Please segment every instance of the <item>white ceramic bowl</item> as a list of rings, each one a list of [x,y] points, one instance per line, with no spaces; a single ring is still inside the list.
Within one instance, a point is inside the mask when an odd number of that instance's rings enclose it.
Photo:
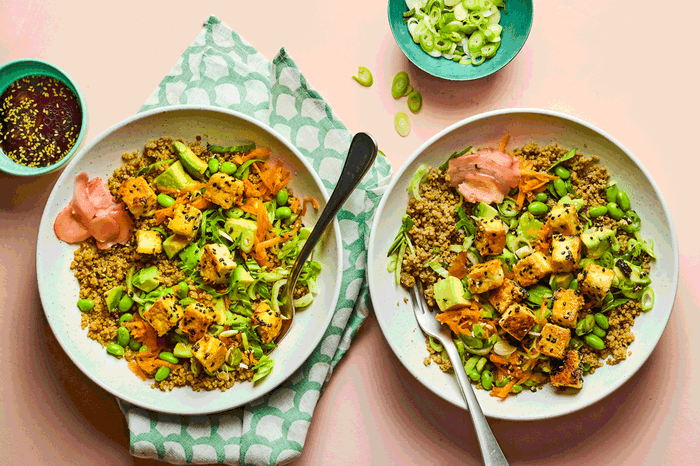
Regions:
[[[77,246],[58,241],[53,230],[54,219],[72,197],[75,175],[85,170],[91,178],[100,175],[105,181],[122,162],[121,155],[126,152],[141,151],[148,141],[165,136],[192,140],[198,135],[220,142],[250,140],[271,149],[271,159],[279,158],[292,173],[290,185],[298,195],[318,198],[322,210],[328,197],[321,180],[301,154],[275,131],[251,118],[237,112],[209,107],[179,106],[155,110],[136,115],[108,129],[89,144],[71,161],[57,182],[49,198],[40,224],[37,247],[37,276],[41,301],[49,323],[60,344],[76,365],[98,385],[118,397],[136,405],[156,411],[179,414],[201,414],[218,412],[242,405],[263,395],[278,386],[300,367],[319,343],[329,324],[338,299],[342,259],[340,231],[336,221],[318,248],[315,258],[323,264],[318,295],[312,306],[297,314],[293,327],[274,352],[275,366],[271,374],[257,384],[241,383],[226,391],[193,391],[189,386],[166,392],[150,388],[151,382],[143,382],[130,372],[125,361],[110,356],[100,344],[88,338],[80,326],[81,314],[76,305],[80,288],[69,267]],[[311,210],[306,218],[313,225],[319,212]]]
[[[504,134],[511,134],[509,148],[521,146],[531,141],[543,144],[556,143],[566,148],[577,148],[586,155],[598,155],[620,187],[627,192],[642,220],[642,235],[653,238],[657,257],[650,274],[656,298],[653,309],[637,318],[633,329],[636,339],[629,348],[633,354],[616,366],[605,366],[584,379],[584,387],[578,392],[560,393],[550,385],[535,393],[526,391],[501,401],[482,389],[475,391],[485,414],[493,418],[513,420],[532,420],[556,417],[581,409],[607,396],[627,381],[644,363],[658,342],[670,316],[676,293],[679,269],[678,246],[672,221],[668,208],[651,176],[631,153],[612,137],[584,121],[559,113],[534,109],[510,109],[485,113],[462,121],[442,131],[419,148],[398,171],[380,204],[373,223],[369,249],[370,264],[368,270],[370,293],[377,318],[386,339],[400,361],[419,381],[436,394],[457,406],[467,409],[453,375],[442,373],[435,364],[424,366],[423,361],[427,354],[424,338],[414,318],[406,290],[396,284],[392,274],[387,271],[387,252],[399,227],[408,202],[408,184],[419,164],[424,163],[437,168],[450,154],[471,145],[475,147],[491,146],[497,148]]]

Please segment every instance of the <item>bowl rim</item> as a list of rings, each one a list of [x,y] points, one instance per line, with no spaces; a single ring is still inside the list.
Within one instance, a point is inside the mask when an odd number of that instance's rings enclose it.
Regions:
[[[64,79],[57,78],[69,87],[75,94],[78,99],[81,109],[81,114],[82,118],[80,130],[74,146],[65,156],[53,164],[43,167],[28,167],[17,163],[12,160],[0,149],[0,157],[10,164],[0,164],[0,171],[11,175],[23,177],[28,177],[40,175],[52,172],[62,167],[74,157],[77,153],[88,129],[89,123],[87,103],[84,94],[73,78],[69,75],[61,68],[54,64],[45,60],[34,58],[19,58],[3,63],[0,67],[0,76],[4,73],[6,69],[23,63],[38,64],[45,66],[53,70]],[[35,70],[33,71],[21,72],[13,82],[24,77],[37,74],[44,74]],[[0,94],[8,87],[0,87]],[[22,169],[14,169],[14,167],[22,167]]]
[[[268,132],[282,143],[300,162],[305,167],[316,183],[324,198],[324,202],[328,203],[329,195],[320,177],[299,150],[278,132],[269,126],[252,117],[233,110],[207,105],[184,104],[157,108],[135,114],[109,127],[79,151],[62,173],[52,189],[43,211],[37,236],[37,245],[48,228],[53,229],[53,222],[46,218],[58,192],[58,187],[65,183],[71,170],[90,150],[116,131],[140,119],[146,119],[156,114],[186,111],[195,111],[219,113],[242,119]],[[311,344],[303,346],[299,354],[300,364],[276,385],[261,385],[256,398],[219,409],[212,409],[205,407],[196,411],[187,409],[160,411],[167,413],[183,415],[204,415],[227,411],[252,402],[278,388],[290,378],[298,369],[304,365],[323,338],[332,321],[340,295],[343,272],[343,246],[340,227],[337,218],[332,222],[337,252],[336,262],[337,266],[331,309],[325,316],[325,320],[322,324],[323,332],[319,332],[319,338]],[[92,374],[72,352],[67,350],[55,328],[52,319],[48,316],[43,297],[47,285],[38,279],[45,274],[41,254],[37,254],[35,262],[38,288],[43,311],[53,334],[66,354],[85,376],[109,393],[119,399],[148,410],[157,410],[139,399],[120,394],[117,389]],[[190,386],[177,388],[192,390]]]
[[[669,207],[658,186],[647,170],[633,154],[613,136],[594,125],[574,116],[551,110],[525,107],[500,109],[481,113],[457,122],[439,132],[423,144],[404,162],[394,175],[377,208],[371,228],[368,252],[368,282],[370,297],[379,292],[375,286],[373,261],[378,259],[374,239],[380,227],[380,217],[391,194],[406,171],[423,152],[441,138],[459,128],[480,120],[495,116],[506,115],[533,114],[560,118],[583,126],[607,139],[621,150],[637,167],[645,176],[662,206],[665,219],[668,223],[672,250],[672,262],[675,266],[671,276],[672,282],[670,291],[673,297],[670,310],[661,323],[664,327],[654,342],[652,348],[634,368],[627,378],[616,380],[608,391],[595,394],[587,404],[579,406],[573,406],[560,412],[538,416],[511,416],[500,413],[496,416],[488,415],[497,419],[516,421],[526,421],[550,419],[570,414],[596,403],[613,393],[633,377],[646,362],[656,347],[668,324],[676,302],[680,268],[678,239]],[[394,355],[414,378],[416,377],[408,363],[398,356],[399,352],[386,336],[387,329],[383,319],[378,316],[377,320],[384,336]],[[457,403],[447,395],[438,391],[435,387],[424,385],[422,381],[417,380],[437,396],[462,409],[466,409],[460,396]],[[420,330],[416,323],[416,331]]]
[[[442,75],[438,72],[434,71],[431,67],[426,67],[414,60],[405,43],[397,37],[398,30],[395,24],[392,20],[392,3],[396,2],[400,2],[405,4],[405,0],[389,0],[387,3],[387,15],[391,32],[395,42],[399,47],[405,57],[416,67],[432,76],[442,79],[456,82],[473,81],[493,75],[502,69],[515,59],[522,49],[527,41],[531,32],[534,19],[534,0],[524,0],[529,6],[532,13],[529,17],[528,25],[524,33],[522,42],[512,56],[503,62],[496,68],[487,73],[476,76],[454,77],[450,77]]]

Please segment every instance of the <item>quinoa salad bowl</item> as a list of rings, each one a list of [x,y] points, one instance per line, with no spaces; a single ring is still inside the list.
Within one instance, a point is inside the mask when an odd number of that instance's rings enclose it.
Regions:
[[[238,112],[210,107],[178,106],[141,113],[112,126],[84,148],[68,165],[52,191],[42,216],[37,243],[37,277],[42,307],[59,344],[86,375],[111,394],[138,406],[160,412],[188,415],[221,412],[255,400],[280,385],[302,365],[321,340],[331,320],[338,297],[342,259],[340,232],[337,222],[329,229],[305,267],[307,281],[295,288],[296,315],[292,326],[280,341],[276,338],[283,324],[278,310],[286,275],[307,234],[312,229],[328,198],[322,182],[300,152],[273,130]]]
[[[428,304],[439,309],[438,320],[449,327],[484,414],[497,419],[532,420],[563,416],[589,406],[622,386],[643,364],[656,346],[670,317],[676,293],[679,267],[677,240],[668,208],[654,181],[635,156],[608,134],[581,120],[559,113],[536,109],[508,109],[476,115],[442,131],[419,148],[398,171],[376,211],[370,240],[368,278],[372,302],[383,334],[399,361],[426,387],[442,398],[466,410],[449,362],[439,344],[424,337],[414,317],[408,288],[420,281]]]

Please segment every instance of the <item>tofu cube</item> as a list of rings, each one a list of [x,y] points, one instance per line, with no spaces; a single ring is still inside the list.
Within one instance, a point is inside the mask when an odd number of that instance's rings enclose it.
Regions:
[[[137,218],[144,216],[152,216],[157,205],[157,196],[143,177],[133,177],[124,181],[120,186],[118,193],[131,213]]]
[[[215,321],[216,313],[213,307],[204,305],[198,302],[194,302],[184,309],[183,315],[179,325],[180,330],[187,336],[190,341],[196,341],[204,337],[209,326]]]
[[[550,374],[550,382],[557,387],[570,387],[578,389],[582,388],[583,384],[582,371],[580,367],[580,359],[579,352],[575,350],[567,350],[560,365],[558,364],[553,364]]]
[[[137,244],[136,252],[140,254],[157,254],[162,252],[162,239],[159,232],[152,230],[137,230],[135,233]]]
[[[571,338],[571,334],[569,329],[550,323],[546,323],[541,332],[541,337],[539,342],[542,353],[548,356],[559,359],[563,359]]]
[[[204,194],[204,198],[220,206],[225,209],[228,209],[239,203],[243,195],[244,189],[244,182],[223,173],[215,173],[209,180]]]
[[[502,253],[506,243],[506,235],[507,231],[503,222],[497,217],[491,218],[478,218],[476,224],[477,230],[474,239],[474,245],[482,256],[498,255]]]
[[[158,336],[162,336],[175,326],[183,315],[183,311],[176,297],[171,292],[159,298],[152,306],[143,312],[143,316],[157,332]]]
[[[502,328],[517,340],[522,340],[536,323],[535,316],[526,307],[516,303],[511,305],[501,317],[499,324]]]
[[[222,244],[206,244],[203,249],[199,264],[199,271],[204,281],[213,284],[224,284],[228,283],[229,277],[237,265],[234,260],[230,252],[226,246]]]
[[[572,328],[576,327],[579,312],[583,304],[583,300],[578,291],[569,289],[560,289],[555,294],[553,303],[552,312],[550,319],[555,323],[562,326]]]
[[[210,372],[214,372],[220,368],[225,361],[227,349],[223,342],[217,338],[209,335],[205,335],[192,346],[192,350],[196,359],[200,362],[205,369]]]
[[[554,234],[552,238],[552,268],[554,273],[571,272],[577,269],[581,256],[581,248],[582,244],[580,235],[565,236],[560,234]]]
[[[513,267],[513,271],[515,275],[515,280],[522,286],[529,286],[534,284],[552,272],[552,269],[549,258],[539,251],[536,251],[517,262]]]
[[[500,287],[504,281],[504,274],[501,259],[494,259],[484,263],[473,266],[468,275],[468,288],[470,292],[476,294],[481,293]]]
[[[579,288],[583,296],[588,300],[594,303],[600,302],[607,294],[615,277],[615,273],[612,269],[608,269],[595,264],[588,264],[578,276]]]
[[[263,343],[268,343],[274,340],[279,334],[282,328],[282,317],[279,311],[273,311],[266,303],[262,302],[256,309],[251,319],[252,325],[257,325],[256,330],[260,338]]]
[[[560,233],[568,236],[580,233],[582,229],[579,223],[578,215],[575,206],[571,204],[555,205],[547,216],[548,221],[553,233]]]
[[[200,210],[192,206],[184,204],[180,204],[175,207],[173,217],[168,224],[168,228],[174,233],[185,237],[192,240],[196,235],[200,226],[202,215]]]
[[[503,284],[498,288],[491,291],[488,296],[489,301],[499,313],[503,313],[513,304],[521,301],[528,296],[527,290],[519,285],[511,279],[505,279]]]

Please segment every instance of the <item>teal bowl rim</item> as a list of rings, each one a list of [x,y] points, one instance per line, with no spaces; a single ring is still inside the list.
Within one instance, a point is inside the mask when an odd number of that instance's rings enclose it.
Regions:
[[[503,53],[499,58],[499,54],[478,66],[466,66],[453,62],[449,63],[446,59],[437,59],[425,53],[418,45],[414,43],[411,36],[403,23],[403,11],[409,11],[404,0],[389,0],[387,6],[387,12],[390,28],[395,41],[403,53],[416,67],[433,76],[452,81],[470,81],[480,79],[495,73],[511,62],[520,52],[526,43],[532,28],[534,13],[534,0],[519,0],[529,11],[525,26],[517,38],[518,43],[507,56]],[[392,9],[399,2],[404,8],[399,18],[392,14]],[[456,72],[458,66],[471,72],[462,75]],[[506,16],[507,14],[508,0],[506,0]],[[446,68],[452,72],[445,72]],[[516,0],[511,0],[512,4]],[[498,61],[493,61],[498,57]]]
[[[81,128],[73,148],[63,158],[51,165],[44,167],[28,167],[17,163],[12,160],[0,149],[0,171],[17,176],[36,176],[52,172],[62,167],[76,154],[87,131],[88,125],[88,112],[85,98],[81,90],[70,76],[58,66],[44,60],[32,58],[23,58],[12,60],[0,65],[0,95],[13,82],[24,77],[37,74],[55,77],[68,86],[77,97],[80,104],[82,117]],[[3,83],[3,78],[9,71],[12,77],[7,83]],[[23,70],[21,65],[25,65]]]

